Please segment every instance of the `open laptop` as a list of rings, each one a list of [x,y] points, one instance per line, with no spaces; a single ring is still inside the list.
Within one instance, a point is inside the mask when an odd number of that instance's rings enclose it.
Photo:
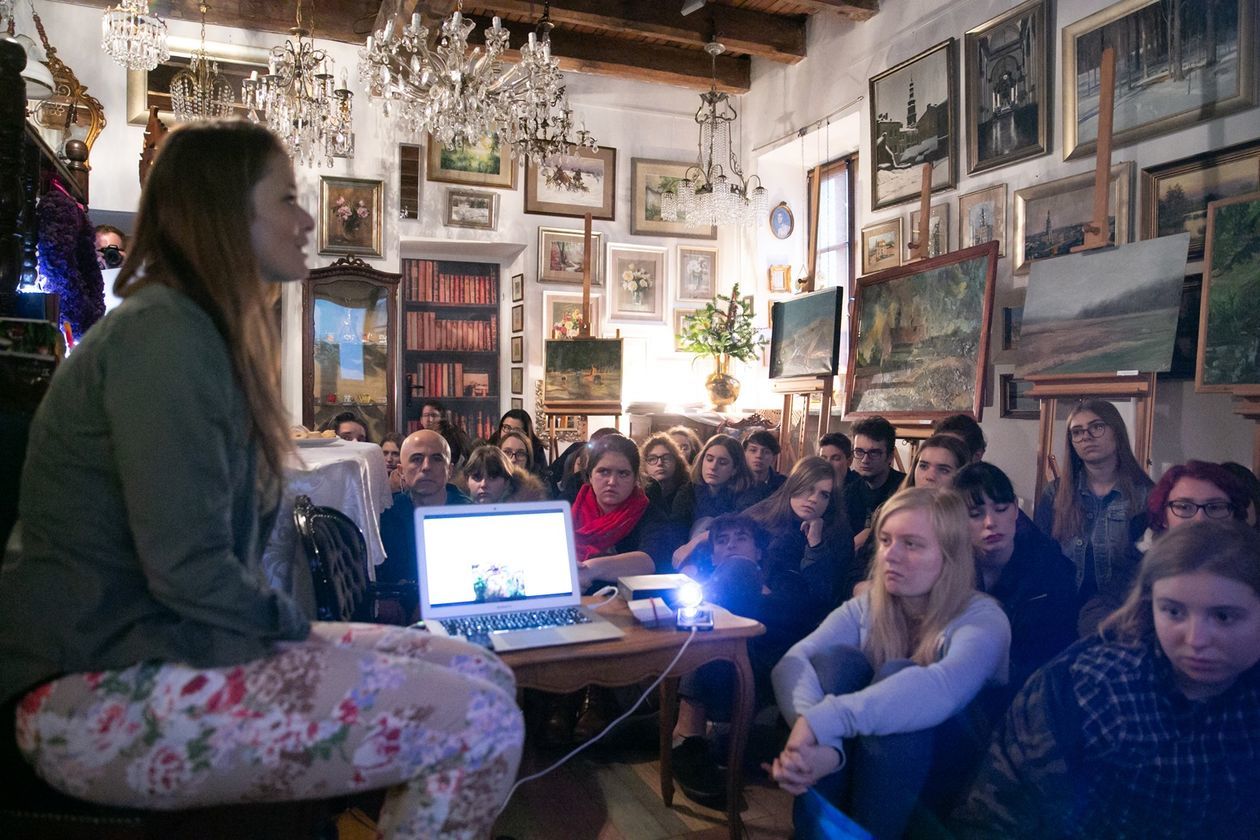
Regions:
[[[564,501],[424,507],[414,511],[421,616],[432,633],[461,637],[499,652],[618,638],[624,634],[618,627],[580,604],[580,590],[570,506]]]

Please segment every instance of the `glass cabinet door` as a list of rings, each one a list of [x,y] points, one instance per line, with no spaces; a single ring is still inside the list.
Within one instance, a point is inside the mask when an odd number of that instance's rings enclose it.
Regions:
[[[397,286],[399,275],[377,271],[356,259],[348,258],[312,272],[304,283],[303,302],[304,353],[303,364],[303,424],[318,429],[341,412],[352,411],[367,423],[370,440],[378,443],[384,434],[396,429],[395,366]]]

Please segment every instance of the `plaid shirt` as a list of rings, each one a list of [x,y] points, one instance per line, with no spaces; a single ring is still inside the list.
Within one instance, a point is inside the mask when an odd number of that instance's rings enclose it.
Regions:
[[[1207,700],[1190,701],[1174,687],[1172,668],[1154,641],[1134,647],[1094,637],[1079,642],[1032,677],[1011,707],[1004,730],[992,745],[988,762],[958,817],[963,836],[1122,838],[1260,838],[1260,665],[1248,670],[1228,691]]]

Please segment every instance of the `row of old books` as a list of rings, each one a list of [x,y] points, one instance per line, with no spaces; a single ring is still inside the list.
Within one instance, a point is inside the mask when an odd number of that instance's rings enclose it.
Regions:
[[[492,316],[487,320],[475,320],[438,318],[436,312],[406,312],[406,350],[440,350],[497,351],[497,316]]]
[[[439,262],[428,260],[403,260],[403,279],[405,300],[409,302],[427,302],[490,305],[497,305],[497,278],[492,276],[458,273],[439,272]]]
[[[499,419],[497,411],[490,411],[479,409],[451,409],[451,420],[459,426],[473,439],[487,440],[494,432]],[[408,424],[408,434],[422,428],[420,420],[410,420]]]

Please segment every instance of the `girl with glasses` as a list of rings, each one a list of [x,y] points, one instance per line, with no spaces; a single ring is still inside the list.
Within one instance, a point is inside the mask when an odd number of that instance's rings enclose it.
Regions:
[[[1037,505],[1034,518],[1038,527],[1058,541],[1063,552],[1074,563],[1080,612],[1077,632],[1083,636],[1094,632],[1101,620],[1124,600],[1141,556],[1134,545],[1146,527],[1146,500],[1153,483],[1138,463],[1131,448],[1125,425],[1115,406],[1104,400],[1086,400],[1077,404],[1067,418],[1065,434],[1066,464],[1059,478],[1047,485]]]
[[[670,434],[659,432],[650,436],[640,447],[642,458],[642,475],[649,499],[666,513],[671,512],[678,494],[685,490],[690,490],[689,463]]]
[[[1156,539],[1169,531],[1199,521],[1219,522],[1234,519],[1244,522],[1248,500],[1246,490],[1228,470],[1215,463],[1192,460],[1184,464],[1171,467],[1161,478],[1149,495],[1147,509],[1152,536]]]
[[[534,428],[533,420],[530,414],[522,409],[509,409],[501,418],[496,431],[487,442],[493,445],[499,445],[502,436],[508,432],[515,431],[524,435],[530,444],[532,450],[529,469],[542,478],[548,463],[546,446],[536,434]]]

